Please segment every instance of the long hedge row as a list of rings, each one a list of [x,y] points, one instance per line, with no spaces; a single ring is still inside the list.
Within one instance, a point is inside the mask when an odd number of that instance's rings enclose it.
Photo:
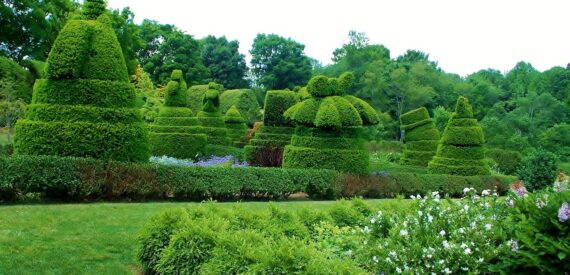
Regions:
[[[42,198],[74,201],[83,200],[162,200],[177,199],[181,200],[228,199],[266,199],[281,198],[296,192],[304,192],[313,198],[330,198],[361,196],[372,198],[383,198],[404,195],[427,194],[432,191],[441,191],[455,197],[462,197],[464,187],[473,187],[479,190],[497,188],[501,195],[508,189],[508,184],[516,180],[512,176],[473,176],[467,177],[436,174],[394,173],[385,173],[369,176],[358,176],[344,175],[333,170],[264,168],[252,167],[242,168],[169,166],[150,163],[107,162],[93,159],[49,156],[14,156],[0,158],[0,201],[15,201],[29,194],[39,194]]]

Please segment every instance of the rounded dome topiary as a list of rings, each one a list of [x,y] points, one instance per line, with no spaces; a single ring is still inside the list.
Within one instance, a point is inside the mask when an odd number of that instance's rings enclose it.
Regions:
[[[86,1],[83,18],[98,20],[71,20],[63,27],[54,43],[47,60],[45,79],[38,79],[34,86],[31,109],[35,110],[25,119],[20,119],[16,127],[15,146],[15,153],[26,155],[51,155],[85,157],[123,161],[148,161],[150,154],[148,128],[135,108],[135,93],[134,86],[130,84],[127,70],[121,48],[113,30],[106,22],[105,16],[101,16],[105,10],[104,1]]]

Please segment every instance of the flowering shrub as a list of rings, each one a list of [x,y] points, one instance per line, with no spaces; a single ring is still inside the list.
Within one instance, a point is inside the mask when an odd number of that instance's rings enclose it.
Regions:
[[[209,158],[200,158],[196,161],[191,160],[179,159],[165,156],[159,157],[154,157],[154,156],[150,158],[150,162],[167,165],[188,166],[201,166],[206,167],[210,166],[233,167],[246,167],[248,166],[247,162],[242,162],[238,159],[233,156],[227,156],[221,157],[213,156]]]

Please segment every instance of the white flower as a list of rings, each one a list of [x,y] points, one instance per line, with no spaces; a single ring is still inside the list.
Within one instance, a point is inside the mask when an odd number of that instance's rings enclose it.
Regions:
[[[467,255],[471,254],[471,249],[470,248],[466,248],[464,251],[465,254]]]
[[[422,199],[421,195],[419,194],[417,194],[416,197],[418,199]]]
[[[438,262],[441,266],[442,263],[443,265],[445,261],[443,260],[439,260]]]
[[[386,262],[391,263],[392,263],[392,261],[390,257],[386,257],[385,261],[386,259]]]
[[[458,229],[459,233],[464,234],[465,232],[464,228],[460,228]]]
[[[464,243],[462,243],[460,247],[463,249],[467,248],[467,245]]]
[[[402,273],[402,268],[401,270],[398,266],[396,269],[397,274],[398,273]]]
[[[470,226],[473,230],[476,226],[476,222],[474,220],[470,225]]]
[[[428,221],[431,223],[433,220],[433,215],[432,217],[429,213],[428,216]]]
[[[420,217],[424,214],[423,213],[422,211],[419,211],[417,212]]]
[[[514,207],[514,203],[515,204],[513,199],[510,197],[509,197],[505,200],[505,204],[509,207]]]
[[[367,234],[368,233],[371,231],[369,227],[367,226],[365,226],[362,230],[361,228],[361,233]]]
[[[444,240],[443,242],[443,246],[445,249],[449,249],[450,247],[450,246],[447,240]]]
[[[488,189],[484,190],[483,190],[481,194],[483,196],[487,196],[491,194],[491,191]]]
[[[483,263],[484,262],[484,258],[479,258],[478,261],[479,263]]]
[[[466,188],[463,189],[464,194],[467,194],[470,190],[470,189],[466,187]]]
[[[397,257],[397,253],[394,251],[392,251],[388,254],[393,257]]]
[[[370,223],[373,224],[377,221],[373,218],[371,218]]]
[[[469,207],[468,205],[464,205],[463,209],[466,211],[470,208]]]
[[[442,229],[439,233],[440,236],[445,236],[446,234],[447,233],[443,230]]]
[[[372,260],[373,260],[374,263],[378,263],[378,259],[377,256],[373,256]]]
[[[492,226],[491,224],[486,224],[485,227],[486,230],[489,231],[491,230]]]
[[[408,231],[403,229],[401,230],[400,231],[400,235],[403,236],[407,236],[408,235]]]
[[[382,211],[378,211],[377,213],[377,217],[381,217],[382,215]]]
[[[417,199],[416,198],[416,196],[412,195],[409,197],[413,200]]]
[[[507,241],[507,244],[511,246],[511,250],[514,252],[518,251],[518,245],[517,241],[515,241],[511,239],[512,240]]]
[[[449,268],[446,267],[443,271],[442,269],[442,273],[449,274],[453,273],[452,272]]]

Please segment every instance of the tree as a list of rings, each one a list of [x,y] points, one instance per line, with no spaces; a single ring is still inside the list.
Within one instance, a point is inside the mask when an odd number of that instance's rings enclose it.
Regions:
[[[19,62],[27,56],[32,59],[45,60],[59,32],[66,22],[69,14],[77,9],[78,5],[73,0],[53,0],[49,1],[33,0],[5,0],[0,3],[0,25],[2,29],[0,32],[0,55],[5,55]]]
[[[208,82],[214,82],[222,84],[225,87],[229,89],[245,88],[249,87],[248,82],[245,78],[248,69],[246,63],[244,55],[239,53],[239,42],[236,40],[228,41],[225,36],[218,38],[210,35],[201,40],[201,59],[209,74]]]
[[[252,68],[252,73],[257,85],[264,87],[267,90],[274,90],[287,88],[292,89],[297,85],[304,86],[311,76],[312,69],[310,60],[304,53],[304,46],[290,38],[284,38],[274,34],[258,34],[254,41],[251,51],[252,58],[251,62]]]
[[[155,84],[165,84],[168,80],[171,72],[177,69],[182,71],[186,82],[192,84],[203,83],[207,77],[207,71],[201,61],[199,44],[192,36],[184,33],[172,25],[164,25],[154,21],[148,20],[144,20],[140,27],[140,34],[146,45],[136,53],[145,71],[148,72]]]
[[[345,44],[340,48],[335,49],[333,52],[333,56],[332,61],[334,62],[338,62],[342,59],[348,54],[355,51],[359,50],[367,46],[369,42],[369,39],[364,32],[358,32],[354,30],[350,30],[348,36],[349,34],[349,42]]]
[[[112,21],[113,28],[121,46],[129,74],[131,75],[135,74],[139,63],[136,53],[144,47],[144,42],[140,36],[140,29],[134,22],[134,14],[128,6],[122,10],[114,10],[109,13]]]

